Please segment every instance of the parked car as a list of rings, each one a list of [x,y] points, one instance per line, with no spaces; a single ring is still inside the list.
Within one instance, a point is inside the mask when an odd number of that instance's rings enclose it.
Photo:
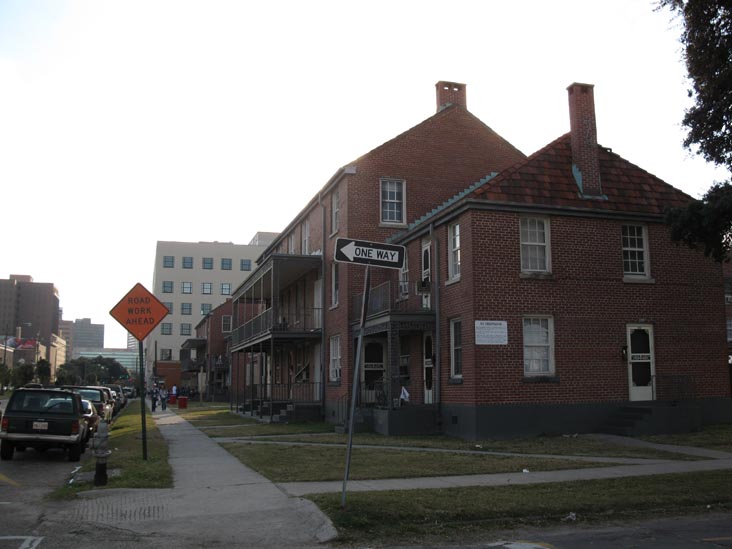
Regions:
[[[89,386],[90,388],[99,389],[103,391],[107,394],[107,398],[112,408],[112,418],[119,412],[121,408],[119,403],[115,396],[115,392],[106,386]]]
[[[110,401],[107,393],[98,387],[76,386],[65,386],[62,388],[71,390],[80,395],[82,399],[86,399],[92,402],[97,410],[98,413],[103,421],[111,422],[113,417],[113,405]]]
[[[96,434],[101,418],[96,409],[95,405],[90,401],[82,398],[83,414],[87,421],[87,431],[86,442],[88,443],[91,437]]]
[[[12,460],[15,450],[22,451],[29,447],[41,452],[51,448],[62,448],[68,451],[68,461],[78,461],[85,449],[88,426],[87,421],[83,414],[83,408],[80,396],[69,390],[34,388],[18,388],[11,396],[0,424],[0,460]]]

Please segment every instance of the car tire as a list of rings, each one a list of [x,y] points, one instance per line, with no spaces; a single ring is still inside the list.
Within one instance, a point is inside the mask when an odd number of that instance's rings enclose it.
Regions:
[[[4,461],[13,459],[14,449],[14,445],[10,442],[6,440],[2,440],[0,444],[0,459],[4,460]]]
[[[16,445],[15,447],[15,451],[22,452],[23,452],[26,450],[26,446],[20,445]]]
[[[78,462],[80,459],[82,451],[82,443],[78,443],[73,445],[69,446],[68,453],[68,461],[73,462]]]

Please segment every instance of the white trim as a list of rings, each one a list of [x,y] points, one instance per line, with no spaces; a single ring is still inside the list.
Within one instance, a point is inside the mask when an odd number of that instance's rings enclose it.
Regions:
[[[448,279],[445,284],[452,283],[460,280],[461,274],[461,254],[460,229],[460,223],[456,222],[448,226]]]
[[[624,281],[645,281],[650,280],[650,265],[649,242],[647,226],[640,224],[623,224],[621,227],[621,248],[623,275]],[[641,228],[640,238],[642,239],[641,247],[630,245],[626,246],[626,237],[624,234],[625,228]],[[628,258],[628,262],[635,264],[642,262],[643,268],[643,272],[635,271],[626,271],[626,251],[630,254],[635,254],[634,258]],[[628,239],[637,239],[639,235],[636,234],[627,236]],[[637,254],[642,254],[639,259]]]
[[[520,255],[521,269],[521,273],[551,273],[551,240],[550,223],[549,218],[538,216],[521,216],[519,222]],[[532,263],[540,262],[541,258],[535,253],[532,257],[531,250],[533,249],[537,251],[543,250],[544,256],[543,261],[544,265],[532,265]],[[543,241],[536,237],[543,236]],[[532,226],[529,222],[537,222]],[[541,225],[541,231],[539,231],[539,222]],[[524,236],[529,237],[525,240]]]
[[[379,226],[406,226],[406,211],[407,207],[406,194],[406,181],[402,179],[390,178],[380,178],[379,191]],[[397,203],[401,204],[401,219],[397,220],[385,220],[383,206],[384,202],[383,197],[383,188],[385,183],[395,183],[401,185],[401,201],[389,200],[389,203]]]
[[[450,374],[451,378],[460,379],[463,377],[464,358],[462,351],[464,347],[463,340],[462,319],[459,317],[457,318],[450,319]],[[456,348],[460,350],[460,372],[455,374],[455,354]],[[460,329],[459,333],[460,337],[460,343],[459,347],[455,347],[455,325],[459,323],[460,325]]]
[[[554,354],[554,324],[553,317],[548,315],[523,315],[522,321],[523,376],[527,377],[539,377],[554,376],[556,369]],[[532,326],[538,325],[533,321],[539,321],[538,326],[539,330],[546,330],[547,342],[534,341],[526,337],[532,335],[527,329],[526,321],[530,321]],[[530,362],[536,363],[536,361],[547,360],[547,370],[542,370],[532,369]],[[543,348],[547,349],[546,350],[545,356],[530,356],[527,350],[539,350]],[[542,325],[546,320],[546,328]]]
[[[341,360],[340,335],[332,335],[329,340],[329,380],[335,382],[340,381],[341,377],[341,367],[342,369]]]

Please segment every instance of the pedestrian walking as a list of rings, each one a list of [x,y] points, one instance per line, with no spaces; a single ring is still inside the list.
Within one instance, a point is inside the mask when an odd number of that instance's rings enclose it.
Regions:
[[[159,390],[156,386],[152,391],[151,400],[151,406],[152,412],[155,412],[156,410],[157,405],[157,401],[159,397]]]
[[[167,405],[168,393],[164,385],[160,388],[161,407],[164,412],[167,408]]]

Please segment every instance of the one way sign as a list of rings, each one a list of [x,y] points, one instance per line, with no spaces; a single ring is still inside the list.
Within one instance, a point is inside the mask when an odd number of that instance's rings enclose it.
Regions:
[[[362,264],[397,269],[402,268],[404,264],[405,252],[405,247],[401,246],[343,238],[337,238],[335,246],[335,261],[356,264]]]

